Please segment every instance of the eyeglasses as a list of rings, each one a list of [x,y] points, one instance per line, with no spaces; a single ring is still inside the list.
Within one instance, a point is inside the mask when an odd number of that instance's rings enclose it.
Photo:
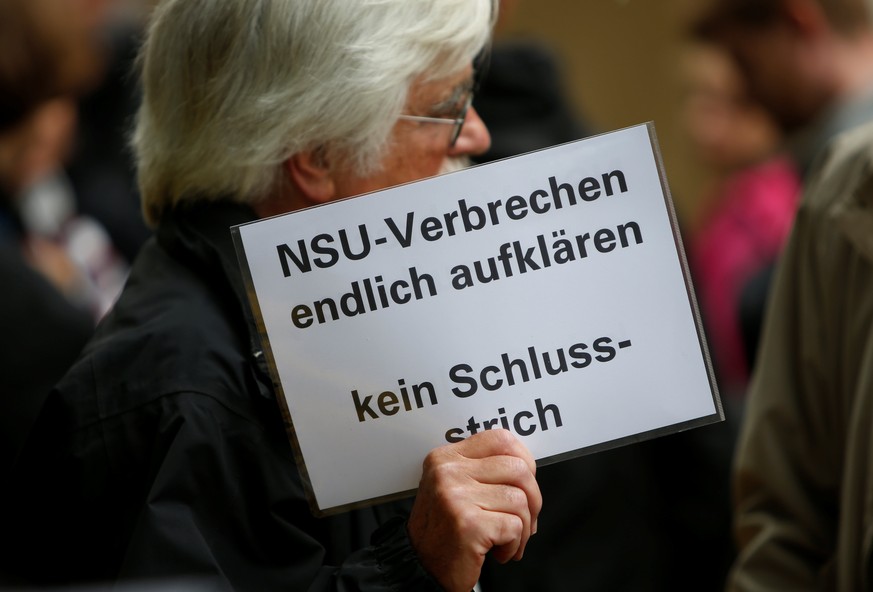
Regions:
[[[432,117],[402,114],[398,117],[405,120],[428,123],[449,124],[454,126],[452,130],[449,147],[454,147],[460,134],[473,99],[473,93],[471,92],[465,102],[461,110],[457,116],[453,118],[443,117]]]

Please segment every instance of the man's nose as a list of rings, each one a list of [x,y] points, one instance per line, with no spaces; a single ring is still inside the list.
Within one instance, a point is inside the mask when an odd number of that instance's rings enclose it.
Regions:
[[[491,138],[486,125],[473,107],[471,106],[467,113],[465,121],[455,144],[449,151],[449,156],[472,156],[479,155],[487,151],[490,146]]]

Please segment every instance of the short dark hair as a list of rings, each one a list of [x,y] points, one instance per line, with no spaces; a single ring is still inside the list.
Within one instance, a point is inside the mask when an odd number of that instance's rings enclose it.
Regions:
[[[711,7],[693,24],[691,30],[694,37],[705,40],[712,40],[725,26],[756,27],[767,26],[778,20],[783,11],[784,0],[714,0]],[[816,0],[834,29],[845,34],[850,34],[860,29],[870,27],[870,12],[866,0]]]
[[[59,94],[61,89],[56,88],[58,57],[53,43],[46,36],[39,24],[34,3],[29,0],[3,0],[0,4],[0,132],[10,129],[25,119],[31,111],[41,103]]]

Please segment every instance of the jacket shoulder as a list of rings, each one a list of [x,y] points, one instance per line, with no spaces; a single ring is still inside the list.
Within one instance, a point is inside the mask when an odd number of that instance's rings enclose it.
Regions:
[[[244,402],[252,386],[249,363],[251,354],[244,317],[232,295],[220,285],[213,285],[170,256],[153,241],[144,247],[133,268],[128,283],[117,304],[101,324],[80,358],[59,386],[60,391],[93,391],[103,414],[118,413],[160,397],[177,392],[191,392],[207,394],[231,404]]]

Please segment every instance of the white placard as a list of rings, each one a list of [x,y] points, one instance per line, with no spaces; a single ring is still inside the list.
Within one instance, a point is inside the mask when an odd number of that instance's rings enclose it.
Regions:
[[[255,315],[261,323],[266,352],[287,411],[293,443],[316,513],[327,513],[409,492],[417,487],[423,459],[432,448],[494,426],[515,432],[542,463],[721,420],[723,416],[702,336],[652,126],[642,125],[454,173],[233,228]]]

